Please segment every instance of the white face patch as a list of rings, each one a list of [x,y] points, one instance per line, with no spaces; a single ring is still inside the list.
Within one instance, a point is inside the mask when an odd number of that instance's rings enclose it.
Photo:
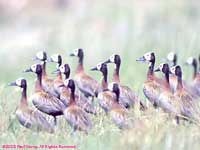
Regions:
[[[99,70],[99,72],[102,66],[102,63],[98,63],[96,67],[97,67],[97,70]]]
[[[175,53],[174,52],[170,52],[167,56],[167,60],[170,61],[174,61],[175,57]]]
[[[145,57],[146,61],[150,61],[151,59],[151,53],[153,52],[149,52],[145,54],[144,55],[144,59]]]
[[[44,53],[45,52],[41,51],[37,53],[36,56],[39,60],[43,60],[44,58]]]
[[[31,66],[31,70],[34,72],[36,72],[36,69],[38,64],[35,64]]]
[[[176,66],[172,67],[171,66],[170,70],[172,74],[175,74]]]
[[[194,58],[193,57],[189,57],[186,62],[187,64],[192,65],[192,64],[194,60]]]
[[[65,71],[65,65],[63,63],[59,68],[60,72],[64,73]]]
[[[73,53],[75,56],[78,56],[79,49],[75,49]]]
[[[19,78],[16,80],[16,84],[19,86],[21,86],[21,81],[25,78]]]
[[[58,60],[59,54],[55,54],[51,56],[52,61],[58,63]]]
[[[64,79],[64,85],[67,86],[68,86],[69,82],[70,79],[66,79],[65,81]]]
[[[111,55],[113,56],[110,56],[109,60],[113,63],[115,62],[115,54]]]
[[[162,71],[164,64],[164,63],[160,64],[159,67],[160,71]]]
[[[116,82],[112,82],[108,85],[108,89],[111,91],[113,91],[113,87],[115,83]]]

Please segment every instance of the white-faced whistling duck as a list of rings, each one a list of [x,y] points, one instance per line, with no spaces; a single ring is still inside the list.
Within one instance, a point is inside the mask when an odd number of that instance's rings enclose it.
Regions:
[[[8,84],[11,86],[17,86],[21,88],[22,89],[21,96],[21,100],[19,105],[16,111],[16,114],[17,118],[21,125],[22,125],[27,128],[34,129],[36,129],[38,131],[42,130],[45,131],[52,133],[54,132],[53,126],[51,125],[41,113],[36,110],[30,109],[27,102],[27,83],[25,79],[23,78],[19,78],[15,82]]]
[[[128,115],[127,111],[124,107],[119,104],[120,90],[119,86],[118,84],[113,82],[108,85],[108,89],[114,93],[115,93],[116,97],[113,104],[112,105],[110,113],[110,115],[114,124],[120,129],[123,129],[128,128]]]
[[[60,97],[60,95],[62,88],[61,86],[64,84],[62,79],[62,75],[58,68],[62,65],[62,58],[60,54],[56,54],[52,55],[50,58],[49,57],[47,61],[49,62],[53,62],[57,63],[56,68],[58,69],[54,72],[52,73],[56,73],[56,77],[53,82],[53,84],[54,90],[57,95],[57,97]]]
[[[48,78],[46,71],[47,54],[45,51],[41,51],[37,53],[36,56],[33,57],[34,62],[36,60],[37,60],[41,61],[42,69],[42,88],[43,88],[45,92],[47,92],[55,96],[59,96],[54,92],[53,81],[53,79]]]
[[[75,95],[75,100],[76,104],[88,113],[94,114],[95,116],[96,112],[96,111],[94,107],[88,100],[86,97],[80,94],[79,95]],[[70,90],[67,86],[67,85],[64,84],[64,86],[59,86],[61,87],[60,100],[64,102],[67,105],[69,105],[70,101]],[[67,80],[69,78],[70,74],[70,68],[68,64],[62,64],[58,69],[59,71],[65,75],[65,80]]]
[[[79,61],[78,59],[78,66],[77,66],[75,74],[74,79],[80,91],[87,97],[93,97],[97,95],[99,89],[99,85],[97,81],[90,76],[88,75],[84,72],[83,61],[84,57],[84,53],[82,49],[76,49],[76,51],[75,49],[71,55],[70,53],[70,56],[74,56],[78,57]]]
[[[37,76],[37,78],[35,84],[35,92],[31,97],[32,102],[38,110],[39,110],[45,113],[54,117],[54,122],[56,125],[56,116],[63,115],[63,114],[62,110],[67,107],[66,106],[63,102],[56,97],[46,92],[42,89],[42,66],[39,64],[35,64],[30,67],[30,68],[25,70],[25,72],[34,72]]]
[[[181,111],[182,115],[186,116],[187,117],[196,120],[194,121],[199,121],[199,112],[197,110],[197,106],[191,95],[187,92],[183,86],[182,81],[182,70],[180,66],[178,65],[176,66],[175,66],[171,68],[170,67],[170,72],[176,75],[177,77],[178,83],[177,88],[174,94],[176,100],[180,101]]]
[[[189,57],[186,62],[188,65],[192,65],[194,70],[193,75],[193,82],[191,86],[192,86],[192,89],[193,93],[197,95],[198,96],[200,96],[200,73],[198,72],[197,61],[195,58],[191,57]]]
[[[90,70],[95,71],[99,71],[101,72],[103,76],[101,84],[101,92],[99,92],[97,97],[99,100],[99,104],[102,109],[103,107],[103,109],[107,114],[110,111],[111,107],[114,102],[116,97],[114,93],[108,90],[107,76],[108,74],[107,68],[107,64],[105,63],[98,63],[100,64],[96,64],[98,65]]]
[[[124,107],[128,108],[132,106],[136,103],[140,103],[141,109],[144,109],[145,107],[145,106],[135,93],[127,86],[121,85],[120,83],[120,79],[119,70],[120,72],[121,59],[119,55],[115,54],[114,54],[104,63],[114,63],[115,65],[115,71],[114,69],[113,77],[112,81],[119,84],[120,92],[121,90],[120,99],[120,103],[125,106]]]
[[[173,94],[175,92],[177,85],[177,79],[176,75],[172,74],[170,74],[170,79],[169,77],[170,81],[169,79],[170,83],[170,88]],[[173,64],[170,66],[176,66],[177,64],[177,54],[173,52],[170,52],[167,56],[167,61],[171,63]]]
[[[64,115],[66,120],[72,128],[73,132],[75,132],[77,130],[84,131],[82,132],[89,133],[87,132],[91,129],[92,125],[91,121],[89,117],[85,111],[78,106],[76,105],[75,98],[75,84],[73,80],[71,79],[69,79],[64,81],[67,86],[70,90],[70,102],[68,106],[64,111]]]
[[[161,92],[161,83],[162,83],[154,74],[155,57],[155,56],[154,52],[150,52],[146,53],[140,58],[135,61],[146,62],[149,64],[149,68],[147,74],[147,79],[144,83],[143,86],[143,90],[144,94],[147,98],[154,106],[156,108],[158,105],[158,99]]]
[[[160,64],[158,68],[154,71],[156,72],[160,71],[165,75],[165,79],[163,85],[164,83],[165,88],[161,93],[159,96],[159,105],[164,111],[173,115],[173,117],[176,117],[181,114],[180,111],[180,102],[177,101],[174,96],[172,92],[171,92],[169,79],[170,69],[169,65],[167,63],[163,63],[161,64]]]

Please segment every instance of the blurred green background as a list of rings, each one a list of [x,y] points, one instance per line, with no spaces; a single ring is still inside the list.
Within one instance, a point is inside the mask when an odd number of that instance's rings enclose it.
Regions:
[[[22,75],[19,73],[27,66],[32,64],[31,58],[37,51],[46,50],[48,54],[59,53],[63,54],[65,62],[69,63],[74,66],[75,60],[72,64],[72,59],[68,57],[69,52],[74,49],[80,47],[85,50],[85,60],[86,68],[91,67],[100,61],[102,61],[108,57],[113,53],[117,53],[122,55],[122,62],[123,75],[129,70],[132,72],[127,74],[125,81],[133,80],[133,82],[144,78],[140,75],[146,71],[146,66],[142,67],[135,62],[135,59],[147,51],[155,51],[157,56],[164,57],[170,51],[178,52],[180,62],[182,62],[190,55],[196,56],[199,52],[199,36],[200,16],[199,1],[191,0],[192,1],[185,0],[177,1],[171,0],[167,1],[163,0],[143,0],[139,1],[133,0],[122,1],[116,0],[101,1],[93,0],[45,0],[41,1],[37,0],[11,0],[13,1],[0,0],[0,42],[0,67],[1,72],[0,77],[0,82],[8,81]],[[160,59],[158,59],[157,64],[160,64]],[[141,68],[139,71],[137,68]],[[137,77],[137,80],[133,77]]]
[[[5,86],[8,82],[13,81],[17,78],[23,76],[28,79],[29,89],[29,94],[33,92],[33,84],[35,76],[32,74],[23,74],[22,71],[34,63],[31,59],[38,51],[46,50],[49,55],[56,53],[62,54],[65,63],[69,63],[73,73],[78,60],[69,57],[69,53],[76,48],[83,48],[85,52],[85,70],[99,81],[101,75],[88,70],[99,62],[104,60],[114,53],[120,54],[122,58],[121,79],[123,84],[128,85],[138,93],[141,98],[144,98],[142,91],[142,84],[146,77],[147,65],[142,64],[138,64],[135,60],[146,52],[151,51],[155,51],[157,58],[156,66],[158,65],[170,50],[178,53],[179,64],[183,64],[187,57],[200,55],[200,42],[200,1],[194,0],[139,0],[128,0],[124,1],[118,0],[109,0],[105,1],[91,0],[9,0],[0,0],[0,84],[0,111],[2,118],[0,125],[0,144],[10,143],[41,144],[47,143],[54,144],[76,144],[81,149],[169,149],[199,149],[200,132],[199,128],[194,125],[187,126],[181,125],[177,128],[170,122],[166,122],[162,119],[158,119],[157,114],[152,110],[144,115],[136,117],[136,123],[135,128],[128,132],[122,133],[111,124],[106,121],[104,125],[100,127],[98,119],[93,118],[94,128],[88,136],[82,135],[73,138],[69,136],[64,119],[59,121],[61,122],[55,135],[41,134],[43,133],[36,134],[20,126],[14,116],[14,110],[19,102],[18,100],[20,95],[18,90]],[[192,68],[183,65],[184,79],[191,80],[192,72]],[[55,69],[55,64],[48,64],[48,70],[49,76],[54,77],[49,73]],[[109,70],[113,71],[113,65],[109,65]]]

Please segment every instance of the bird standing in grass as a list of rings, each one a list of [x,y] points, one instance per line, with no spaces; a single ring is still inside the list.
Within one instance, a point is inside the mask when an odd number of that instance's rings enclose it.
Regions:
[[[169,77],[170,84],[170,88],[173,93],[175,92],[177,85],[177,79],[176,75],[172,74],[170,74],[170,79]],[[176,66],[177,64],[177,54],[173,52],[170,52],[167,56],[167,61],[173,64],[172,65],[172,66]]]
[[[159,99],[159,105],[163,110],[171,115],[172,115],[173,119],[175,117],[177,120],[177,124],[179,121],[179,117],[181,113],[180,108],[180,101],[177,100],[173,94],[170,89],[170,84],[169,80],[170,68],[168,64],[167,63],[164,63],[160,64],[158,68],[154,71],[156,72],[160,71],[165,75],[165,79],[163,84],[164,84],[165,89],[163,90],[159,96],[158,101]]]
[[[50,79],[47,74],[46,71],[47,54],[45,51],[41,51],[37,53],[36,56],[33,57],[34,62],[36,60],[37,60],[41,61],[42,69],[42,88],[43,88],[45,92],[47,92],[52,95],[58,97],[58,95],[54,92],[53,79]]]
[[[74,79],[79,89],[86,97],[90,97],[94,98],[94,96],[96,96],[98,92],[100,86],[99,85],[97,81],[90,76],[88,75],[84,72],[83,61],[84,57],[84,53],[82,49],[76,49],[76,51],[75,49],[71,55],[70,53],[70,56],[74,56],[78,57],[78,66],[77,66],[75,74]]]
[[[100,71],[102,73],[103,77],[101,83],[101,92],[99,92],[97,97],[99,101],[98,101],[101,108],[103,108],[103,109],[107,114],[110,111],[111,107],[113,104],[116,97],[114,93],[108,90],[107,75],[108,75],[107,64],[105,63],[98,63],[100,64],[96,64],[98,65],[90,70],[95,71]]]
[[[67,79],[69,80],[65,80],[64,83],[70,90],[70,101],[68,106],[64,111],[64,116],[66,120],[72,128],[72,133],[73,133],[78,130],[85,132],[87,134],[92,127],[92,124],[90,119],[86,112],[78,106],[76,105],[75,98],[75,84],[73,80],[71,79]]]
[[[63,102],[56,97],[44,91],[42,87],[42,66],[39,64],[35,64],[30,67],[30,68],[25,70],[25,72],[34,72],[37,76],[37,78],[35,84],[35,91],[33,95],[29,98],[33,101],[32,102],[38,110],[54,117],[54,122],[56,126],[56,116],[63,115],[63,114],[62,110],[67,107],[66,106]]]
[[[119,104],[120,90],[119,86],[118,84],[113,82],[109,84],[108,89],[114,93],[115,93],[115,97],[116,95],[114,102],[111,107],[110,114],[111,117],[114,124],[120,129],[124,129],[128,128],[128,114],[127,109],[126,109],[122,106]]]
[[[155,57],[155,56],[154,52],[147,52],[149,53],[145,53],[141,58],[137,59],[137,61],[144,62],[148,63],[149,65],[148,71],[147,74],[147,78],[143,85],[143,90],[144,94],[147,98],[154,106],[156,109],[159,104],[159,99],[158,99],[161,92],[161,84],[162,84],[161,80],[157,78],[154,74]]]
[[[134,92],[127,86],[121,85],[120,82],[120,77],[119,73],[120,71],[121,59],[119,55],[115,54],[114,54],[104,63],[114,63],[115,65],[114,74],[113,72],[113,77],[112,81],[119,84],[120,92],[121,90],[120,98],[120,102],[124,107],[128,108],[132,106],[133,106],[138,103],[138,104],[140,103],[141,108],[144,109],[145,107],[145,105],[143,103],[138,97],[135,92]]]
[[[41,113],[36,110],[30,109],[27,102],[27,83],[25,79],[23,78],[19,78],[15,82],[8,84],[11,86],[17,86],[21,88],[21,100],[19,105],[16,111],[16,114],[17,118],[21,125],[25,126],[24,127],[39,131],[45,131],[51,133],[55,132],[53,127],[46,119]]]
[[[186,62],[186,64],[193,66],[194,71],[193,72],[193,81],[191,85],[192,89],[192,93],[197,96],[200,96],[200,73],[198,71],[197,63],[198,63],[196,59],[192,57],[189,57]]]
[[[58,64],[56,66],[57,70],[52,73],[55,73],[56,74],[56,78],[54,79],[53,84],[54,91],[59,99],[61,93],[62,87],[62,85],[64,85],[62,78],[62,75],[59,69],[58,69],[62,64],[62,58],[60,54],[56,54],[52,55],[50,58],[49,57],[47,61],[50,62],[54,62]]]
[[[171,73],[175,74],[177,76],[178,84],[176,90],[174,94],[176,100],[180,101],[181,105],[180,104],[181,108],[181,111],[182,115],[183,115],[189,118],[199,122],[199,119],[200,115],[198,111],[197,105],[193,98],[187,90],[183,87],[182,78],[182,70],[180,66],[178,65],[176,66],[175,66],[170,69]]]

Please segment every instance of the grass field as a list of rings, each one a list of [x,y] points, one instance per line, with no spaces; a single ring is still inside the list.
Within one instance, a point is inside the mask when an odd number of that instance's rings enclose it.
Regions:
[[[198,7],[200,2],[194,0],[190,1],[185,0],[176,2],[172,0],[167,1],[163,0],[138,1],[128,0],[126,2],[110,0],[104,2],[87,0],[64,1],[60,0],[59,2],[46,0],[42,2],[34,1],[27,2],[23,0],[20,1],[16,0],[16,5],[11,2],[0,2],[0,39],[0,84],[0,145],[4,144],[51,145],[76,145],[78,149],[87,149],[91,150],[96,149],[114,149],[171,150],[193,149],[198,150],[200,146],[200,127],[188,123],[177,126],[168,118],[166,114],[156,111],[150,107],[148,111],[144,113],[134,110],[130,110],[130,119],[134,120],[133,128],[126,131],[121,131],[112,124],[109,118],[104,117],[103,114],[96,117],[91,116],[93,124],[93,128],[89,134],[78,133],[73,136],[69,135],[71,131],[65,120],[61,117],[58,122],[58,126],[55,134],[51,135],[46,133],[35,133],[22,127],[15,118],[15,110],[19,103],[20,96],[20,92],[18,88],[7,87],[7,84],[22,76],[26,78],[28,82],[28,96],[33,92],[34,80],[35,76],[32,74],[23,74],[22,71],[34,63],[31,59],[37,51],[46,50],[49,55],[56,53],[60,53],[64,58],[64,62],[69,63],[72,69],[72,79],[74,70],[78,61],[69,57],[69,53],[75,48],[83,48],[85,52],[85,58],[84,62],[86,71],[99,81],[101,77],[99,73],[90,72],[89,69],[94,66],[99,62],[105,60],[114,53],[120,54],[122,58],[121,75],[121,82],[132,88],[139,96],[145,100],[142,91],[142,85],[146,77],[147,64],[138,64],[135,60],[146,52],[155,51],[157,58],[156,66],[160,63],[162,59],[170,51],[174,51],[178,53],[179,64],[183,64],[187,57],[192,56],[197,57],[200,53],[200,11]],[[192,68],[183,65],[184,79],[190,82],[192,77]],[[50,77],[55,77],[49,73],[55,69],[55,64],[48,64],[48,71]],[[113,65],[109,65],[109,79],[112,75]],[[33,104],[29,102],[30,106]]]

